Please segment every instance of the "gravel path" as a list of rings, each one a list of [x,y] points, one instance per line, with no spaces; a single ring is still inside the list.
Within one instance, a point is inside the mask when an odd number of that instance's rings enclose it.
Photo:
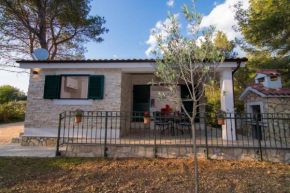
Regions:
[[[19,133],[24,132],[24,122],[19,122],[17,123],[13,123],[0,125],[0,145],[4,144],[8,144],[11,143],[12,138],[17,137],[19,137]]]

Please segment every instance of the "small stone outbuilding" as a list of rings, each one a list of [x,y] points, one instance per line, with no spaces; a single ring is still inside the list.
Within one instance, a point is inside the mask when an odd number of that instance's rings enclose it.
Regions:
[[[245,105],[245,111],[248,113],[254,113],[252,114],[261,113],[290,113],[290,88],[282,87],[281,74],[275,70],[258,70],[256,76],[254,77],[255,83],[250,83],[244,91],[239,98],[239,100],[243,100]]]
[[[247,123],[247,127],[245,127],[253,138],[257,139],[259,138],[265,141],[271,141],[276,144],[290,144],[290,88],[282,87],[281,74],[275,70],[258,70],[257,74],[254,78],[256,83],[250,83],[244,91],[239,98],[239,100],[244,100],[245,108],[247,113],[247,117],[253,117],[245,121]]]

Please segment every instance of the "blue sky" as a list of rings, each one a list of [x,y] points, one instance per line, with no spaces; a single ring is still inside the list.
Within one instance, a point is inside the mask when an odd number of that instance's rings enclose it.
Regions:
[[[104,42],[98,43],[91,42],[86,45],[88,51],[86,54],[86,59],[96,59],[129,58],[149,58],[150,48],[154,48],[155,44],[151,36],[151,30],[154,28],[162,34],[162,30],[158,26],[167,20],[167,10],[174,14],[177,14],[182,12],[181,6],[184,4],[191,6],[192,4],[191,0],[93,0],[91,4],[92,8],[90,13],[93,15],[105,16],[106,22],[105,26],[110,30],[108,34],[102,35]],[[233,39],[242,35],[233,31],[231,26],[236,24],[233,13],[232,6],[240,0],[197,0],[197,11],[203,14],[204,18],[201,24],[202,27],[207,27],[210,25],[214,25],[219,30],[221,30],[228,34],[229,39]],[[25,74],[18,74],[0,71],[0,85],[9,84],[27,92],[29,80],[29,76]],[[186,23],[181,22],[182,29],[186,30]],[[238,48],[237,50],[242,56],[243,54]],[[179,18],[183,18],[180,13]]]
[[[154,27],[158,21],[164,21],[167,16],[167,11],[171,11],[173,13],[180,13],[182,4],[186,4],[191,5],[191,0],[175,0],[173,6],[168,6],[167,4],[168,0],[105,0],[107,1],[99,0],[94,0],[92,4],[92,14],[97,14],[105,17],[107,21],[106,26],[109,30],[109,33],[103,36],[105,40],[102,44],[89,43],[87,47],[89,51],[86,55],[87,58],[113,58],[114,56],[118,58],[146,58],[145,52],[148,48],[146,42],[148,39],[150,34],[150,30]],[[198,6],[198,11],[207,15],[214,7],[214,0],[200,0],[197,2]]]

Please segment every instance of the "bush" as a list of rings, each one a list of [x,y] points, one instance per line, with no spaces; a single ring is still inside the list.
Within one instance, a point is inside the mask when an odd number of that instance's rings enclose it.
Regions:
[[[1,104],[0,107],[0,123],[7,123],[23,121],[25,116],[26,102],[27,101],[13,101],[15,102],[10,102],[5,104]]]

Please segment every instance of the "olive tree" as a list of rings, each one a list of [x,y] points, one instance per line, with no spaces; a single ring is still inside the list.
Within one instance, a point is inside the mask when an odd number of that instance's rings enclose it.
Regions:
[[[183,15],[188,23],[189,33],[183,36],[180,29],[180,23],[176,16],[168,13],[169,24],[163,24],[163,26],[165,33],[159,33],[153,32],[158,44],[158,48],[151,52],[156,56],[156,70],[155,74],[159,79],[159,81],[154,83],[165,87],[171,92],[163,93],[159,93],[158,98],[173,101],[181,106],[184,112],[190,121],[191,125],[193,145],[193,149],[195,168],[195,192],[199,191],[198,182],[198,168],[197,155],[195,125],[194,121],[197,115],[197,108],[204,104],[200,102],[205,93],[205,83],[215,84],[215,77],[220,66],[224,59],[223,54],[214,46],[213,39],[215,29],[212,27],[205,29],[200,29],[200,24],[203,16],[195,11],[195,6],[190,10],[187,5],[183,5]],[[178,88],[179,84],[186,84],[190,95],[185,98],[181,98]],[[193,107],[191,111],[188,111],[182,103],[186,101],[190,101],[193,103]]]

